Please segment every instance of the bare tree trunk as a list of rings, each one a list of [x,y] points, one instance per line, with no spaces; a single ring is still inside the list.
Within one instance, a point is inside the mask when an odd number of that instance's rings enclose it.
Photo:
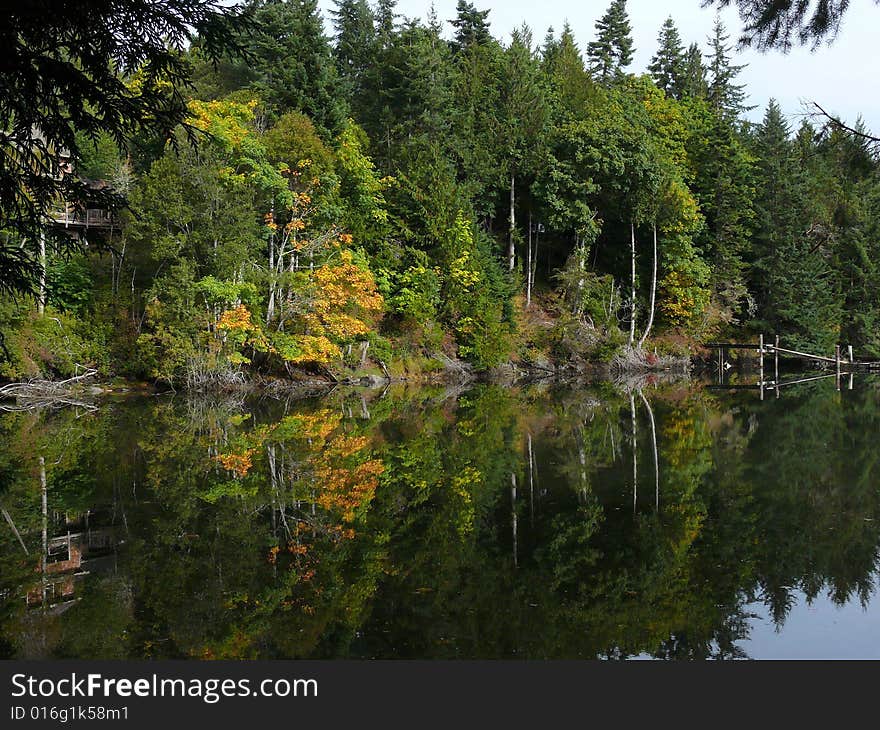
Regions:
[[[269,264],[268,268],[269,274],[269,285],[266,324],[268,325],[274,317],[275,303],[275,233],[273,228],[269,236]],[[272,222],[274,225],[274,205],[271,210],[272,218]]]
[[[38,303],[38,311],[40,315],[44,314],[46,299],[46,270],[47,266],[46,249],[45,230],[41,228],[40,234],[39,253],[40,265],[39,280]]]
[[[530,308],[531,302],[532,280],[532,223],[531,210],[529,214],[528,229],[527,256],[526,279],[526,304],[527,308]]]
[[[510,202],[509,225],[509,237],[508,260],[509,271],[513,271],[515,267],[515,246],[514,242],[515,220],[515,176],[512,172],[510,182]]]
[[[48,506],[47,481],[44,456],[39,456],[40,473],[42,526],[41,533],[41,541],[42,551],[40,567],[41,571],[42,597],[42,606],[45,610],[45,605],[47,594],[47,578],[46,574],[48,555]]]
[[[4,507],[0,507],[0,511],[3,515],[13,532],[26,555],[30,554],[10,514]]]
[[[530,274],[532,288],[534,288],[535,281],[538,264],[538,250],[540,229],[536,227],[534,243],[533,265]],[[540,226],[539,222],[538,226]]]
[[[512,525],[512,532],[513,552],[514,566],[518,567],[518,550],[517,539],[518,535],[517,524],[517,507],[516,503],[517,499],[517,481],[515,472],[511,472]]]
[[[527,432],[528,444],[529,474],[530,507],[530,521],[532,526],[534,526],[534,469],[535,471],[531,432]]]
[[[637,433],[636,412],[634,395],[630,392],[631,416],[631,432],[633,459],[633,513],[636,514],[637,504],[637,490],[638,474],[637,451]]]
[[[629,344],[631,348],[635,338],[636,314],[636,244],[634,228],[634,222],[631,220],[631,314]]]
[[[641,349],[650,333],[653,323],[655,310],[658,264],[657,237],[657,231],[656,222],[653,223],[653,264],[651,288],[649,317],[648,322],[638,344],[638,348]]]

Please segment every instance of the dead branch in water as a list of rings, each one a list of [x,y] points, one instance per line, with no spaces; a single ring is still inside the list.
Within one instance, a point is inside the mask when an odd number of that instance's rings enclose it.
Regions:
[[[84,408],[88,410],[96,410],[96,405],[80,401],[76,398],[84,381],[97,375],[98,370],[91,368],[86,368],[83,373],[61,381],[39,380],[35,379],[30,381],[10,383],[0,387],[0,401],[6,400],[15,401],[15,405],[1,404],[0,410],[9,412],[14,411],[31,410],[49,407],[62,407],[71,406]]]

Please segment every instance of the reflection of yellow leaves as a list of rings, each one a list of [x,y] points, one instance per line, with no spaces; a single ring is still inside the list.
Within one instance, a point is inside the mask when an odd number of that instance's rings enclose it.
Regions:
[[[223,468],[234,473],[236,477],[240,478],[246,476],[252,466],[252,456],[256,449],[251,448],[241,453],[220,454],[216,458]]]

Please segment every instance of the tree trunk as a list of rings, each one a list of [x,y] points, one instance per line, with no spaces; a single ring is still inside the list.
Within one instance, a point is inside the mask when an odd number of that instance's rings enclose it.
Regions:
[[[638,348],[641,349],[650,333],[653,323],[655,310],[658,264],[657,233],[656,222],[653,223],[653,264],[651,288],[649,317],[648,322],[638,344]]]
[[[534,243],[533,264],[530,274],[532,288],[534,288],[535,281],[538,264],[538,257],[537,257],[539,241],[539,236],[540,232],[536,227]]]
[[[527,248],[526,288],[526,307],[530,309],[531,303],[532,279],[532,224],[531,213],[530,211],[528,224],[529,226]]]
[[[270,230],[268,256],[269,254],[269,264],[268,268],[269,274],[269,287],[266,320],[268,326],[274,316],[275,302],[275,234],[274,229]],[[272,209],[272,221],[274,225],[274,206]]]
[[[515,220],[515,176],[511,173],[510,188],[510,201],[509,224],[509,237],[508,260],[509,271],[513,271],[515,267],[515,247],[514,242]]]
[[[41,229],[40,234],[39,254],[40,264],[39,280],[38,303],[38,311],[40,315],[44,314],[46,299],[46,272],[47,264],[46,251],[45,230]]]
[[[631,434],[632,444],[633,466],[633,512],[635,515],[637,508],[637,494],[638,472],[637,441],[637,426],[635,402],[633,392],[630,393],[631,417]]]
[[[634,229],[634,222],[631,220],[631,313],[629,343],[631,348],[635,338],[636,314],[636,243]]]

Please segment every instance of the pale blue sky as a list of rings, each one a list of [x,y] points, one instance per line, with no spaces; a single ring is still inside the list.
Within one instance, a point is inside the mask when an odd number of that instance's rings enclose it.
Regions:
[[[861,114],[874,133],[880,133],[880,34],[880,8],[870,0],[853,0],[836,41],[811,53],[808,49],[798,48],[785,55],[775,51],[762,54],[750,50],[738,55],[735,62],[748,65],[739,77],[747,86],[751,104],[759,105],[749,116],[758,120],[771,95],[776,98],[795,127],[804,111],[802,100],[814,99],[827,109],[851,121]],[[595,20],[606,11],[609,0],[473,0],[477,8],[488,9],[494,35],[508,39],[509,32],[524,21],[532,28],[535,38],[540,41],[549,25],[559,30],[567,18],[583,51],[593,36]],[[700,8],[700,0],[629,0],[627,4],[636,50],[631,71],[642,72],[655,51],[658,30],[668,15],[673,16],[685,43],[696,42],[705,50],[716,10]],[[398,12],[409,17],[425,17],[431,5],[430,0],[398,0]],[[734,42],[739,35],[740,23],[735,9],[729,8],[721,14]],[[455,16],[456,0],[434,0],[439,19],[447,20]],[[334,7],[333,0],[319,0],[327,20],[327,10]]]

